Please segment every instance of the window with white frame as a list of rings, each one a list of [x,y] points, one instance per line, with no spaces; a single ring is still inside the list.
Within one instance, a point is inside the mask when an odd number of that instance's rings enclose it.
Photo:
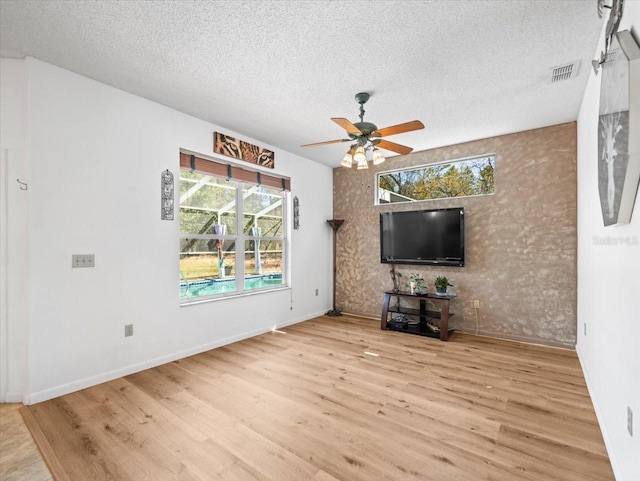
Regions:
[[[179,187],[180,237],[180,296],[183,303],[212,298],[280,288],[287,285],[286,272],[286,200],[290,185],[289,179],[264,174],[182,153]]]
[[[396,203],[469,196],[493,194],[495,187],[494,183],[495,155],[486,155],[477,157],[442,162],[392,171],[377,173],[377,204]]]

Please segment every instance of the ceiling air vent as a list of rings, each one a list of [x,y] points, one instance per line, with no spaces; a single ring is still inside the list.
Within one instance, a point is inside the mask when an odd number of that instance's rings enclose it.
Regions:
[[[551,71],[551,83],[556,83],[561,81],[568,80],[577,76],[580,62],[576,61],[569,64],[567,64],[550,69]]]

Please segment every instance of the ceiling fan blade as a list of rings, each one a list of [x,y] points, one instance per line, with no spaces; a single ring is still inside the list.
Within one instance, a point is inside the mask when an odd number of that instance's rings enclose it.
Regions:
[[[349,133],[351,134],[358,135],[358,136],[363,134],[358,128],[347,119],[345,118],[331,118],[332,122],[333,121],[339,125],[343,128]]]
[[[350,139],[335,139],[337,140],[333,140],[321,142],[302,145],[300,146],[303,147],[312,147],[331,144],[346,142],[353,141]]]
[[[372,133],[373,136],[378,137],[384,137],[398,134],[412,131],[419,130],[425,128],[424,124],[418,120],[407,122],[400,124],[380,129]]]
[[[380,140],[376,146],[383,149],[388,150],[399,153],[399,154],[404,155],[408,154],[413,151],[413,148],[409,147],[389,141],[385,140]]]

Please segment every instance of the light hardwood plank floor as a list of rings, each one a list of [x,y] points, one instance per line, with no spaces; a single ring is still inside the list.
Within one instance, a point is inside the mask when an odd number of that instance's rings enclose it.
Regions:
[[[22,404],[0,404],[0,481],[51,481],[52,478],[35,444],[18,411]]]
[[[128,480],[135,481],[273,480],[282,481],[460,480],[469,481],[599,481],[614,478],[575,352],[454,333],[449,342],[379,329],[379,321],[346,316],[337,318],[323,317],[285,328],[286,334],[273,332],[158,367],[42,403],[20,409],[56,481]]]

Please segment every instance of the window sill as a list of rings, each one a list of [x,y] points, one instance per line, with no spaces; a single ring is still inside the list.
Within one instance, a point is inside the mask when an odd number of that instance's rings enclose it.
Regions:
[[[291,286],[283,286],[275,288],[251,290],[218,295],[199,298],[191,298],[180,301],[180,307],[185,307],[205,303],[222,301],[231,299],[251,296],[282,291],[290,290]]]

